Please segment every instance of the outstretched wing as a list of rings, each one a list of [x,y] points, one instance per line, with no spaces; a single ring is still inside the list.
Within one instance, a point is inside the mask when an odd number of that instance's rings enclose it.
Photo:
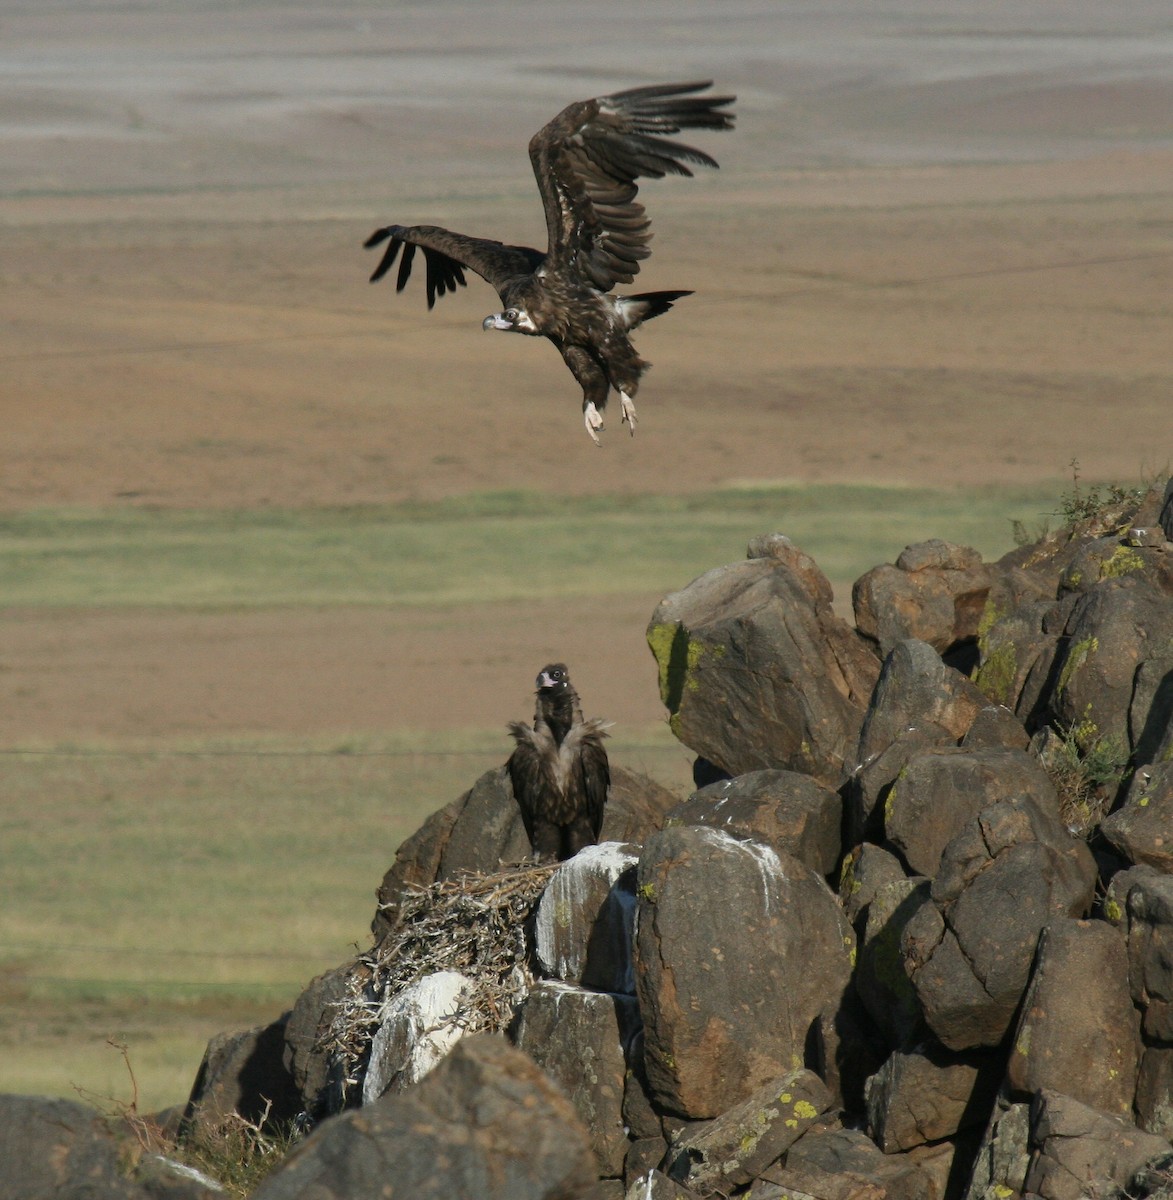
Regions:
[[[734,96],[695,96],[711,82],[645,86],[570,105],[532,138],[528,149],[544,206],[549,238],[547,257],[558,265],[567,267],[604,293],[617,283],[630,283],[649,253],[650,223],[636,197],[638,177],[659,178],[667,174],[692,175],[688,165],[718,166],[710,155],[666,137],[686,128],[731,129],[734,114],[722,110],[734,101]]]
[[[470,237],[437,227],[391,225],[375,231],[364,243],[364,248],[372,248],[388,241],[388,246],[369,281],[376,282],[388,273],[402,250],[396,285],[397,292],[403,291],[410,276],[417,247],[423,249],[426,267],[427,304],[430,310],[438,297],[466,285],[464,269],[471,270],[489,282],[503,298],[503,292],[511,283],[532,273],[545,257],[541,252],[527,247],[511,246],[495,241]]]

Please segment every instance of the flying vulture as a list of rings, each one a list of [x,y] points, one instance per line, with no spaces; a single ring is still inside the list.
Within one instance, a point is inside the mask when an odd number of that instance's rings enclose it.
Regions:
[[[476,272],[496,289],[504,308],[483,320],[483,329],[544,336],[553,342],[582,388],[585,429],[597,445],[610,389],[619,392],[623,421],[635,432],[634,400],[642,373],[650,364],[640,358],[627,335],[639,324],[665,312],[690,291],[662,291],[626,296],[611,294],[616,284],[631,283],[650,252],[650,222],[637,198],[637,179],[692,174],[688,164],[718,167],[712,156],[667,137],[687,128],[729,129],[735,117],[725,109],[735,96],[696,96],[711,86],[710,81],[644,86],[569,105],[530,140],[529,154],[543,203],[548,234],[547,251],[464,235],[433,226],[388,225],[375,231],[364,244],[368,248],[389,243],[370,281],[380,280],[399,258],[397,292],[406,287],[417,248],[424,250],[428,309],[438,297],[466,284],[465,269]]]
[[[506,766],[535,856],[542,861],[565,859],[598,840],[610,779],[607,753],[603,745],[608,723],[598,719],[584,720],[578,695],[571,684],[565,664],[558,663],[546,665],[536,678],[537,701],[533,728],[522,722],[511,722],[508,727],[517,744]]]

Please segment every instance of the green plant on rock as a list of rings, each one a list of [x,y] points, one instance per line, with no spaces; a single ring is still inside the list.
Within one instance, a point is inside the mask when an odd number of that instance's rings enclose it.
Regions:
[[[1127,487],[1114,483],[1081,486],[1078,460],[1072,459],[1070,464],[1073,475],[1073,488],[1061,496],[1059,510],[1055,515],[1061,516],[1067,526],[1089,521],[1105,529],[1114,527],[1119,523],[1122,510],[1128,506],[1139,502],[1145,494],[1145,487]]]
[[[1106,814],[1128,769],[1129,752],[1123,738],[1115,735],[1088,736],[1088,722],[1080,722],[1052,739],[1044,751],[1042,762],[1058,793],[1060,816],[1071,831],[1081,837],[1089,836]]]
[[[179,1142],[174,1155],[178,1160],[218,1180],[229,1195],[246,1198],[279,1165],[303,1135],[293,1122],[272,1130],[265,1118],[253,1123],[233,1111],[214,1121],[199,1122],[192,1132]]]

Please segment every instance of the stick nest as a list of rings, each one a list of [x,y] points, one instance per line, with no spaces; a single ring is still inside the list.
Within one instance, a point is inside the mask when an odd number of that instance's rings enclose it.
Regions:
[[[504,1031],[535,980],[529,931],[534,908],[558,864],[523,864],[488,874],[470,873],[423,888],[412,888],[396,900],[399,924],[369,951],[360,956],[347,977],[345,995],[334,1007],[333,1018],[318,1044],[329,1053],[342,1090],[343,1105],[350,1101],[361,1084],[384,1004],[423,978],[443,970],[459,971],[473,983],[456,1019],[465,1033]]]

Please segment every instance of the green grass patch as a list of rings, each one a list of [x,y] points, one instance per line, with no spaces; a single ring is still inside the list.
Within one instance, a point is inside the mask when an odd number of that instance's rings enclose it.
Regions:
[[[1035,527],[1055,505],[1058,487],[942,491],[914,488],[761,485],[682,496],[563,497],[513,492],[475,495],[426,504],[305,510],[43,510],[0,516],[0,606],[155,606],[223,609],[288,606],[389,605],[423,606],[675,590],[706,569],[741,557],[750,536],[782,531],[813,556],[830,579],[849,582],[877,563],[892,560],[907,543],[935,536],[974,546],[991,558],[1013,547],[1012,522]]]

